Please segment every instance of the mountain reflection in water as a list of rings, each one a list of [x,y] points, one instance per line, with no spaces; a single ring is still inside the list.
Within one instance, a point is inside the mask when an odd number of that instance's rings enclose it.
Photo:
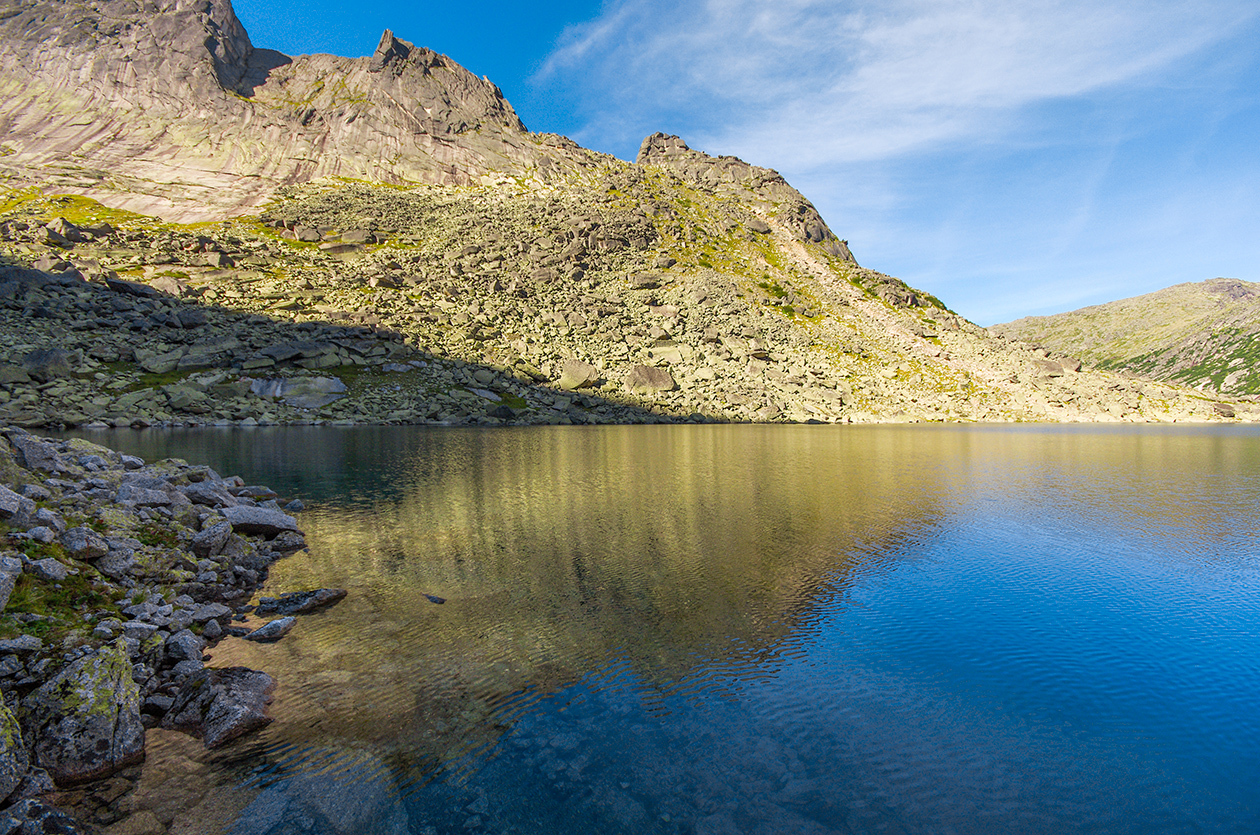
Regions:
[[[1199,783],[1194,734],[1234,735],[1214,751],[1254,778],[1259,770],[1240,753],[1258,741],[1257,636],[1242,626],[1257,613],[1256,515],[1260,454],[1258,436],[1229,431],[699,426],[467,430],[388,428],[112,433],[87,437],[152,459],[174,454],[261,482],[308,504],[300,519],[312,550],[276,565],[267,593],[339,585],[351,595],[328,612],[307,617],[278,645],[222,642],[212,664],[263,668],[279,678],[272,726],[217,756],[201,755],[170,735],[155,734],[138,804],[171,789],[172,775],[196,761],[219,791],[187,799],[216,806],[215,830],[252,835],[298,832],[938,832],[1176,831],[1211,820],[1205,831],[1244,831],[1260,817],[1228,780]]]

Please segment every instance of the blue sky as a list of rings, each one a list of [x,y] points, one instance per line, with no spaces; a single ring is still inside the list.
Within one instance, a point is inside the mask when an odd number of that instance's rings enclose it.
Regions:
[[[594,149],[632,160],[643,137],[658,130],[681,135],[694,147],[778,169],[814,203],[862,263],[932,292],[957,311],[982,324],[1070,309],[1218,276],[1260,281],[1260,5],[1253,0],[774,0],[612,0],[608,2],[395,4],[365,0],[351,7],[322,0],[237,0],[236,9],[256,45],[296,53],[370,54],[383,29],[442,52],[500,86],[530,129],[562,133]]]

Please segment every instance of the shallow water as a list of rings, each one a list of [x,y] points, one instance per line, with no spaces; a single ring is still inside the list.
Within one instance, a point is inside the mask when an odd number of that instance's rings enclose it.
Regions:
[[[1260,433],[1222,428],[653,426],[508,429],[375,428],[105,432],[87,437],[152,459],[176,454],[303,499],[310,551],[276,565],[267,592],[340,585],[351,596],[268,647],[225,640],[212,664],[251,664],[280,678],[273,725],[198,765],[195,790],[179,782],[194,757],[180,738],[154,734],[140,797],[177,830],[235,833],[977,833],[1260,832]]]

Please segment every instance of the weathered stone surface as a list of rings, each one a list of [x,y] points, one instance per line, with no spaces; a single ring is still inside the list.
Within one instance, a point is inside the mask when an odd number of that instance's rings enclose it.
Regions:
[[[279,640],[291,630],[297,620],[291,616],[286,616],[269,622],[249,633],[243,637],[247,640],[265,643]]]
[[[207,623],[211,621],[223,620],[230,617],[232,613],[231,609],[224,605],[219,603],[206,603],[198,606],[193,613],[193,621],[196,623]]]
[[[33,742],[32,751],[36,763],[47,769],[57,783],[63,785],[107,775],[143,758],[144,732],[140,717],[140,694],[132,675],[131,663],[121,644],[116,642],[79,658],[29,696],[24,703]]]
[[[259,507],[237,506],[223,508],[221,512],[231,525],[233,531],[244,534],[261,535],[271,537],[285,531],[298,531],[296,520],[292,517],[277,510]]]
[[[205,642],[190,630],[184,629],[170,635],[164,642],[164,651],[167,657],[176,662],[190,660],[200,661]]]
[[[101,574],[116,580],[120,580],[129,574],[136,563],[134,551],[127,549],[113,549],[106,555],[97,559],[94,565]]]
[[[194,503],[211,507],[227,507],[239,504],[238,500],[233,496],[219,483],[206,481],[182,486],[178,489],[190,500]]]
[[[205,528],[195,535],[191,543],[191,548],[196,555],[203,558],[217,555],[222,551],[232,533],[232,524],[227,521],[220,521]]]
[[[32,561],[26,566],[29,572],[42,580],[49,582],[62,582],[69,574],[69,568],[56,559],[51,557]]]
[[[28,353],[22,359],[22,369],[34,380],[44,382],[70,376],[79,360],[78,352],[72,352],[61,349],[40,349]]]
[[[20,724],[1,698],[0,701],[0,801],[9,796],[23,780],[29,768],[28,756],[22,740]]]
[[[569,360],[562,364],[562,373],[557,385],[564,390],[574,390],[589,387],[596,384],[600,377],[599,370],[592,365],[578,360]]]
[[[641,365],[633,367],[627,375],[625,383],[627,390],[633,393],[651,393],[669,391],[675,388],[676,383],[671,374],[664,369]]]
[[[293,615],[307,613],[340,601],[347,595],[346,589],[335,589],[325,588],[311,591],[286,593],[277,598],[262,597],[255,611],[259,616],[280,615]]]
[[[37,637],[30,635],[21,635],[12,639],[0,639],[0,655],[12,653],[19,654],[27,654],[40,651],[44,643]]]
[[[251,384],[251,392],[261,397],[282,399],[288,405],[303,409],[314,409],[330,404],[343,396],[348,389],[340,379],[329,377],[297,377],[256,380]]]
[[[62,544],[69,556],[78,560],[92,560],[104,556],[109,553],[109,546],[105,539],[90,528],[80,526],[67,530],[61,537]]]
[[[131,484],[123,484],[119,489],[116,500],[121,503],[127,503],[142,507],[171,506],[172,497],[164,490],[146,488]]]
[[[35,502],[0,485],[0,520],[7,522],[16,528],[25,529],[34,519],[37,509]]]
[[[63,468],[58,459],[58,452],[55,445],[47,441],[25,434],[17,434],[9,436],[9,442],[13,447],[17,463],[30,470],[40,470],[53,473],[61,472]]]
[[[208,669],[195,674],[184,684],[162,722],[163,727],[188,731],[202,738],[207,748],[216,748],[240,736],[262,727],[272,720],[265,714],[275,683],[274,679],[265,673],[242,667],[232,667],[221,669]]]

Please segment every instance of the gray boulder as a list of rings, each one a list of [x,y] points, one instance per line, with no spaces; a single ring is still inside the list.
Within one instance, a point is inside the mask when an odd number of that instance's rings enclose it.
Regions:
[[[626,378],[625,384],[628,391],[632,393],[650,393],[674,390],[676,384],[669,372],[664,369],[641,365],[636,365],[630,371]]]
[[[244,636],[244,639],[262,643],[267,643],[277,641],[289,632],[295,624],[296,619],[290,615],[269,622],[249,633]]]
[[[76,660],[30,695],[24,703],[33,742],[32,753],[37,764],[47,769],[57,784],[64,785],[108,775],[143,758],[144,730],[140,716],[140,692],[132,676],[132,665],[122,645],[116,642]]]
[[[130,504],[141,507],[147,507],[170,506],[172,500],[170,495],[163,490],[147,488],[132,484],[123,484],[119,489],[117,496],[117,502]]]
[[[200,662],[205,642],[188,629],[183,629],[169,636],[164,643],[164,651],[167,658],[175,662],[191,660]]]
[[[564,390],[573,390],[590,387],[596,384],[601,376],[598,369],[587,363],[577,360],[568,360],[562,364],[561,376],[558,382],[558,387]]]
[[[198,557],[206,558],[218,555],[223,549],[232,533],[232,524],[227,521],[220,521],[209,526],[196,534],[191,543],[192,550]]]
[[[28,754],[23,744],[20,725],[17,719],[1,698],[0,700],[0,800],[7,798],[22,781],[29,768]]]
[[[9,436],[9,440],[14,450],[17,463],[31,470],[41,470],[54,473],[64,471],[65,467],[59,461],[57,447],[51,443],[27,434],[14,434]]]
[[[49,582],[60,582],[65,580],[70,573],[68,567],[54,558],[50,557],[44,559],[31,561],[26,567],[27,571],[42,580]]]
[[[0,612],[3,612],[15,588],[17,578],[20,576],[20,571],[16,573],[0,572]]]
[[[127,575],[137,562],[132,549],[113,549],[105,556],[97,559],[95,566],[100,573],[115,580],[120,580]]]
[[[298,531],[296,519],[278,510],[259,507],[237,506],[223,508],[221,512],[231,525],[234,532],[272,537],[284,531]]]
[[[0,520],[7,522],[14,527],[25,529],[34,519],[37,509],[35,502],[0,485]]]
[[[309,409],[318,408],[333,402],[343,396],[347,389],[346,385],[339,379],[330,377],[297,377],[254,380],[251,384],[251,392],[257,396],[275,399],[283,399],[285,403],[296,408]]]
[[[67,530],[62,536],[62,544],[68,555],[74,559],[87,561],[102,557],[109,553],[109,546],[105,539],[90,528],[80,526]]]
[[[244,734],[265,726],[272,720],[265,714],[275,685],[274,679],[265,673],[241,667],[197,671],[184,684],[171,707],[162,720],[162,727],[186,731],[202,738],[208,749],[216,748]]]
[[[37,349],[26,354],[22,360],[22,369],[34,380],[40,382],[47,382],[52,380],[71,376],[74,372],[73,366],[77,366],[80,360],[79,352],[72,352],[61,349]]]
[[[193,503],[211,507],[227,507],[239,504],[238,500],[225,489],[222,484],[214,482],[198,482],[177,488]]]
[[[38,797],[29,797],[21,800],[0,813],[0,832],[16,835],[87,835],[98,830],[86,828],[71,816],[51,805]]]

